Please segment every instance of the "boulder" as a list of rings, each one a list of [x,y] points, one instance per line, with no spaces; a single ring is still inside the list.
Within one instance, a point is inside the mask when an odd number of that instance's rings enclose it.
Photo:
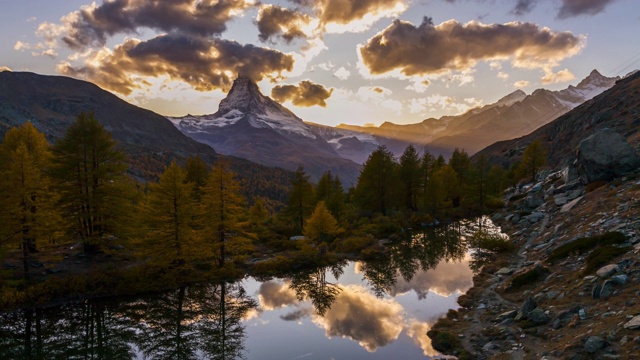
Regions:
[[[543,204],[544,204],[544,200],[540,197],[532,194],[530,194],[525,198],[524,205],[525,207],[532,210],[537,208]]]
[[[584,350],[589,353],[594,353],[601,349],[605,347],[606,343],[604,339],[598,336],[590,336],[587,340],[584,346]]]
[[[610,264],[600,268],[596,273],[598,277],[605,279],[613,275],[620,270],[616,264]]]
[[[535,309],[528,313],[528,319],[533,322],[539,324],[543,324],[549,322],[550,319],[548,315],[543,310],[539,308],[535,308]]]
[[[610,280],[606,280],[602,285],[602,287],[600,291],[600,298],[605,299],[609,297],[613,294],[614,288],[614,283]]]
[[[626,140],[623,136],[611,129],[605,128],[581,141],[578,147],[577,160],[577,167],[581,183],[586,184],[596,181],[607,181],[633,171],[640,165],[640,161],[633,148]]]
[[[624,327],[626,329],[634,330],[635,329],[639,329],[640,327],[640,315],[633,317],[630,321],[625,324]]]
[[[564,167],[562,171],[562,179],[565,184],[567,184],[577,179],[578,179],[579,175],[576,167],[572,165],[567,165],[569,166]]]

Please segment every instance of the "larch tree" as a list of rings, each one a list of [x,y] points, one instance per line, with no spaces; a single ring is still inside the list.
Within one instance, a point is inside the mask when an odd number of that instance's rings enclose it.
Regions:
[[[339,226],[337,221],[325,205],[324,201],[319,201],[313,212],[306,222],[303,233],[305,237],[319,244],[330,242],[335,236],[339,234],[342,230]]]
[[[522,159],[518,168],[518,172],[521,178],[525,177],[529,178],[530,181],[535,182],[537,174],[541,167],[546,164],[548,154],[540,140],[536,139],[528,145],[523,154]]]
[[[359,203],[361,209],[366,209],[380,213],[385,216],[393,207],[396,201],[395,197],[396,177],[396,164],[394,160],[393,155],[385,146],[381,146],[370,154],[361,171],[356,188],[356,197]]]
[[[186,182],[192,182],[194,186],[194,196],[196,200],[200,200],[202,196],[202,189],[206,184],[209,174],[209,166],[198,156],[193,157],[188,157],[185,168],[186,174]]]
[[[407,210],[414,211],[418,211],[418,202],[421,189],[421,183],[420,179],[421,175],[421,165],[420,156],[413,145],[409,145],[400,157],[399,168],[399,172],[402,191],[402,196]]]
[[[245,240],[241,223],[241,217],[246,214],[244,206],[245,201],[241,194],[241,185],[235,178],[235,174],[228,169],[228,165],[224,160],[219,160],[214,165],[203,191],[203,196],[200,207],[205,241],[213,245],[219,268],[224,266],[229,253],[233,254]]]
[[[45,172],[51,158],[50,148],[43,134],[39,132],[30,122],[8,131],[0,148],[0,239],[2,243],[18,241],[22,248],[24,275],[25,279],[30,279],[29,270],[30,254],[37,251],[39,241],[43,239],[51,239],[60,223],[54,205],[56,197],[51,188],[51,183]]]
[[[145,248],[150,254],[152,258],[160,263],[167,263],[182,264],[194,254],[201,254],[202,247],[193,226],[196,213],[196,204],[192,196],[193,184],[185,181],[186,176],[185,172],[174,160],[165,170],[157,183],[150,184],[147,198],[142,205],[142,214],[144,227],[146,231],[146,244]]]
[[[95,118],[93,114],[81,113],[69,127],[63,137],[58,140],[53,148],[51,174],[60,196],[59,202],[63,216],[71,222],[70,230],[82,238],[85,253],[98,251],[105,235],[118,234],[118,226],[128,215],[125,210],[130,203],[127,193],[125,173],[127,168],[124,153],[117,149],[116,143],[111,136]]]
[[[318,182],[316,189],[316,203],[320,201],[324,201],[327,207],[334,217],[339,220],[342,218],[345,205],[345,197],[344,190],[338,176],[332,176],[331,172],[329,171],[324,173]]]
[[[315,198],[313,186],[309,181],[309,177],[304,171],[302,167],[298,167],[294,175],[289,193],[289,199],[287,208],[285,210],[286,215],[294,221],[298,231],[303,231],[305,219],[310,215],[315,204]]]

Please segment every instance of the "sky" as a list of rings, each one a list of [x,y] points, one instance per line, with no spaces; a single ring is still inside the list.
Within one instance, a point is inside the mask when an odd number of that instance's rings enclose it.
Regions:
[[[247,76],[258,82],[262,92],[282,103],[306,121],[335,126],[339,124],[378,125],[386,121],[401,124],[416,123],[428,118],[459,114],[477,106],[487,105],[520,88],[528,94],[539,88],[555,90],[575,85],[595,68],[606,76],[622,76],[640,67],[640,0],[225,0],[24,0],[0,0],[0,69],[69,76],[90,81],[132,103],[167,116],[213,114],[238,75]]]

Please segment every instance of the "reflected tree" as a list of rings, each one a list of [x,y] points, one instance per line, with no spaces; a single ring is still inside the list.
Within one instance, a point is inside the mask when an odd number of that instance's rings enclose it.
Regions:
[[[436,267],[442,260],[459,261],[463,259],[467,251],[467,247],[462,237],[462,227],[460,223],[453,223],[435,228],[426,229],[422,232],[410,235],[408,238],[397,241],[389,246],[389,252],[387,257],[363,263],[362,268],[364,276],[370,284],[376,296],[381,297],[385,294],[392,294],[399,275],[407,282],[410,282],[418,271],[427,271]]]
[[[302,271],[295,274],[291,279],[290,288],[294,290],[298,299],[301,300],[310,299],[318,315],[323,316],[335,301],[337,295],[341,292],[341,288],[336,284],[332,283],[327,280],[327,273],[330,272],[337,280],[343,273],[344,262],[330,267],[324,267],[312,270]]]
[[[257,300],[250,298],[240,283],[221,283],[219,284],[207,284],[194,291],[197,295],[202,313],[197,329],[201,348],[207,359],[221,360],[232,359],[244,359],[244,350],[245,328],[242,321],[249,312],[257,307]]]

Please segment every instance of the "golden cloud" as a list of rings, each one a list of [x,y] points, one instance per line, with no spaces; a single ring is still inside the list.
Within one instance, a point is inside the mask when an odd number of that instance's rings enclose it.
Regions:
[[[392,295],[404,293],[412,290],[417,293],[419,298],[425,298],[430,291],[442,296],[449,296],[457,292],[462,293],[467,291],[473,284],[472,278],[473,273],[469,266],[469,256],[462,261],[458,262],[448,261],[442,261],[433,269],[426,271],[418,271],[409,282],[400,277],[393,288]]]
[[[93,53],[84,65],[78,67],[65,63],[58,65],[58,71],[66,75],[87,79],[107,89],[128,95],[136,88],[149,84],[135,77],[144,76],[154,77],[165,75],[174,80],[181,80],[189,84],[197,90],[206,91],[217,89],[228,90],[237,75],[248,77],[255,81],[259,81],[265,78],[275,79],[280,77],[282,72],[292,70],[294,58],[275,50],[258,47],[250,44],[243,45],[236,42],[217,38],[212,39],[178,34],[167,34],[145,41],[134,39],[128,39],[112,51],[104,49]]]
[[[394,71],[398,71],[405,76],[440,74],[452,71],[464,71],[473,68],[478,61],[512,59],[513,67],[528,68],[549,68],[557,65],[559,61],[577,54],[584,45],[584,38],[568,32],[555,32],[532,23],[512,22],[504,24],[485,24],[475,21],[463,24],[451,19],[435,26],[430,18],[425,18],[421,25],[417,27],[408,22],[397,20],[358,48],[361,61],[371,75],[379,75]]]
[[[272,310],[294,304],[298,302],[295,291],[290,288],[288,284],[275,281],[267,281],[260,285],[258,297],[260,304],[261,310]]]
[[[272,89],[271,96],[273,99],[279,102],[291,101],[294,105],[302,107],[308,107],[316,105],[323,107],[326,107],[326,101],[331,95],[334,89],[327,90],[323,85],[317,84],[307,80],[303,80],[297,85],[280,85],[276,86]]]
[[[379,299],[360,286],[352,285],[344,287],[329,310],[321,317],[316,315],[312,316],[314,322],[324,328],[328,337],[346,337],[356,341],[369,352],[375,352],[377,348],[386,346],[397,339],[403,328],[402,306],[393,300]]]

